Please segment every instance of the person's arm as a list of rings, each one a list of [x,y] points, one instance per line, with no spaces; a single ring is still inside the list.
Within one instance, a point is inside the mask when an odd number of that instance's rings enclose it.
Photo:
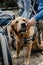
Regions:
[[[42,19],[43,19],[43,10],[42,10],[34,16],[35,20],[38,21]]]
[[[28,26],[29,27],[36,24],[39,20],[43,19],[43,10],[42,10],[33,17],[29,20],[27,24]]]

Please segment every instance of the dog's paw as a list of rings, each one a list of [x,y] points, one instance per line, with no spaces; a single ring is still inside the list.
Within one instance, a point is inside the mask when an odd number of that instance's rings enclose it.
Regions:
[[[17,54],[14,54],[13,57],[13,59],[17,59],[18,58]]]
[[[24,65],[29,65],[29,61],[24,61]]]

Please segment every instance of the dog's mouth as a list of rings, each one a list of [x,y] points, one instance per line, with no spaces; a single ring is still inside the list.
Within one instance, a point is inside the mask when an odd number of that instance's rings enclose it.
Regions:
[[[26,32],[26,28],[22,29],[18,32],[21,33],[25,33]]]

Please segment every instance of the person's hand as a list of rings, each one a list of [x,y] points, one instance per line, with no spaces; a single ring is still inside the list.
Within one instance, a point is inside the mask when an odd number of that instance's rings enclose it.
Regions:
[[[36,20],[33,18],[31,18],[27,23],[27,27],[29,28],[34,25],[36,24]]]

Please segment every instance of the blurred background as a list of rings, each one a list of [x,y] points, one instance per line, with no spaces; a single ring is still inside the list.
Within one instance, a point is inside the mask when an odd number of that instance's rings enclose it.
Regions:
[[[0,8],[4,7],[3,8],[13,7],[17,7],[17,0],[0,0]]]
[[[5,11],[11,11],[16,14],[15,15],[15,16],[19,16],[18,13],[19,8],[17,4],[18,0],[0,0],[0,10]]]

